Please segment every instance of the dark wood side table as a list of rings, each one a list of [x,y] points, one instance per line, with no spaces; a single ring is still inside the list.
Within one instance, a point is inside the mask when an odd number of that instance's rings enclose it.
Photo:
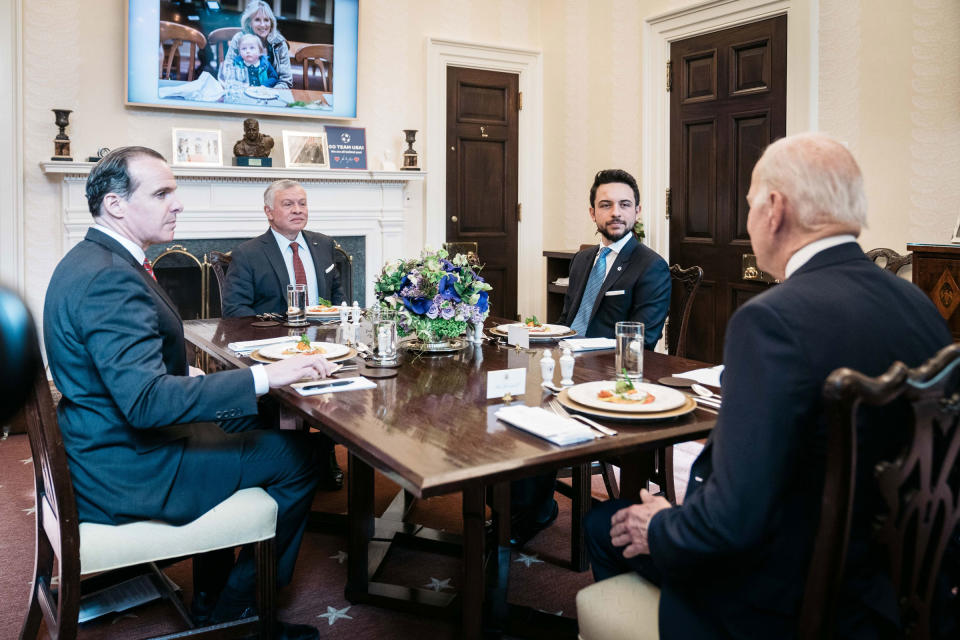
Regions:
[[[960,340],[960,285],[960,245],[946,244],[920,244],[912,243],[907,245],[907,249],[913,253],[912,281],[930,297],[948,324],[954,340]]]
[[[560,251],[544,251],[543,255],[547,260],[547,280],[546,285],[547,297],[547,317],[542,321],[547,322],[555,322],[561,315],[563,308],[564,298],[567,290],[567,286],[552,284],[559,278],[569,276],[570,264],[577,251],[571,250],[564,250]]]

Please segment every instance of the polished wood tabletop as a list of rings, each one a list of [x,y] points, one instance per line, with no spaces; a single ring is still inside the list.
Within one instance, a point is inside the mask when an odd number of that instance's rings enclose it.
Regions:
[[[304,397],[287,387],[271,391],[283,404],[301,414],[309,424],[321,423],[328,434],[420,498],[453,492],[481,478],[488,485],[563,466],[704,437],[714,425],[715,414],[702,410],[668,421],[610,423],[620,434],[562,448],[497,420],[494,413],[503,406],[503,400],[486,400],[487,371],[526,367],[526,393],[514,401],[532,405],[543,404],[552,396],[541,388],[539,360],[545,347],[557,351],[553,341],[523,350],[487,342],[449,355],[421,355],[401,350],[401,364],[397,377],[375,380],[377,388]],[[272,337],[299,330],[251,327],[252,318],[191,320],[185,323],[186,340],[229,366],[248,366],[256,363],[227,349],[228,342]],[[580,382],[613,378],[613,350],[577,354],[573,381]],[[646,351],[644,365],[645,378],[653,380],[706,365],[700,362]],[[337,342],[337,325],[315,325],[308,329],[312,340]],[[358,375],[354,370],[340,377]],[[554,380],[559,382],[559,366]]]

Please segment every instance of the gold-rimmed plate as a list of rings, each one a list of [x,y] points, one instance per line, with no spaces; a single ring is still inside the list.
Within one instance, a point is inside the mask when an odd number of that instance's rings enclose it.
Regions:
[[[529,334],[530,341],[547,340],[555,340],[576,335],[575,331],[566,326],[553,324],[544,324],[539,327],[543,330],[538,330],[523,323],[518,322],[499,325],[490,329],[491,333],[497,336],[504,337],[508,337],[508,328],[512,326],[523,327],[530,329]]]
[[[634,387],[643,394],[644,402],[615,402],[600,398],[599,394],[604,393],[618,399],[615,394],[616,380],[602,380],[578,384],[567,389],[571,401],[592,408],[618,413],[632,414],[637,413],[657,413],[671,410],[681,406],[685,403],[687,396],[678,390],[666,386],[640,382],[634,383]]]
[[[357,351],[350,347],[345,347],[347,352],[334,356],[326,356],[328,361],[337,362],[355,357],[357,355]],[[248,355],[248,357],[255,361],[266,364],[270,364],[279,360],[277,359],[269,358],[261,354],[259,350],[255,350]]]
[[[568,410],[586,415],[612,420],[625,421],[651,421],[672,419],[692,412],[697,408],[697,404],[693,397],[687,397],[683,405],[670,410],[646,413],[626,413],[594,408],[579,404],[570,399],[567,389],[563,389],[557,396],[558,400]]]

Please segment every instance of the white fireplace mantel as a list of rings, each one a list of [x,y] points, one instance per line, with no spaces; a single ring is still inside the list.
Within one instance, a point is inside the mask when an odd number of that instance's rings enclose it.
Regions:
[[[294,179],[301,183],[307,193],[310,216],[308,229],[334,236],[363,236],[365,245],[365,267],[366,301],[373,300],[373,282],[385,261],[401,257],[406,223],[407,190],[410,184],[424,181],[425,172],[395,171],[316,170],[275,168],[172,166],[172,170],[178,182],[178,195],[185,209],[178,217],[175,239],[243,238],[261,235],[268,228],[263,208],[263,192],[270,183],[279,179]],[[61,192],[64,253],[79,242],[92,222],[85,198],[85,181],[95,163],[77,162],[43,162],[40,167],[49,177],[62,179]]]

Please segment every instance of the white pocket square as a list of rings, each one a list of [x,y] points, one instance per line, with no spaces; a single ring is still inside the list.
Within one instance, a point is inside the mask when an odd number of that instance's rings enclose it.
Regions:
[[[332,263],[325,271],[325,273],[329,273],[330,272],[334,269],[335,265],[335,264]]]
[[[623,295],[625,294],[625,290],[620,289],[622,290],[612,290],[608,291],[603,295],[608,296],[614,296]]]

